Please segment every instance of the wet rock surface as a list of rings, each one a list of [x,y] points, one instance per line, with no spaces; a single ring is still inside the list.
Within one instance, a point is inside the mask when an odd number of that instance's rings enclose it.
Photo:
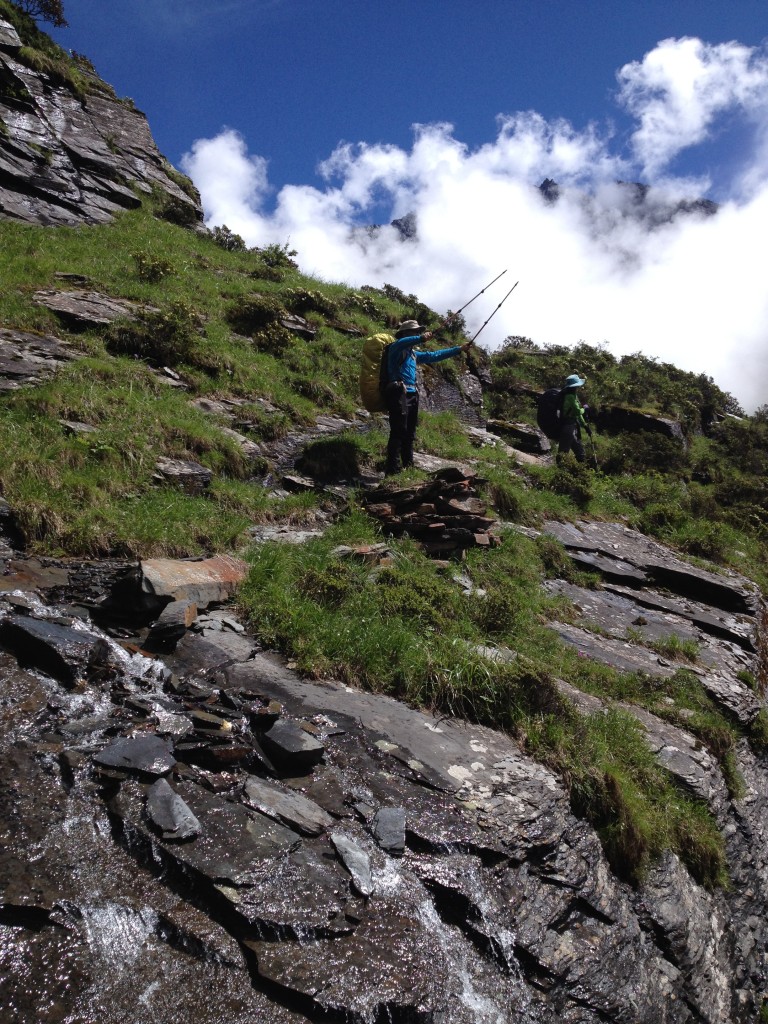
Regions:
[[[246,567],[231,557],[96,564],[26,558],[8,549],[0,598],[0,974],[14,1023],[42,1019],[46,1007],[57,1005],[60,1019],[123,1024],[129,1007],[132,1024],[245,1021],[429,1022],[433,1024],[672,1022],[754,1021],[766,986],[764,950],[768,944],[768,769],[745,739],[734,753],[744,790],[731,796],[718,763],[689,732],[640,709],[583,694],[562,680],[561,691],[581,715],[618,707],[635,717],[653,754],[679,787],[707,805],[725,836],[733,883],[729,891],[703,891],[675,856],[665,857],[635,891],[613,876],[593,829],[573,816],[562,783],[503,734],[427,713],[332,681],[310,683],[258,646],[227,606]],[[764,706],[745,678],[759,675],[761,595],[742,578],[689,565],[650,540],[614,524],[547,524],[579,566],[603,567],[602,585],[593,590],[560,580],[547,585],[571,607],[570,621],[551,625],[588,656],[661,677],[677,669],[668,638],[696,652],[689,665],[720,708],[747,728]],[[464,502],[457,515],[480,517],[472,495],[443,495],[440,486],[467,479],[455,471],[437,477],[439,500]],[[390,555],[384,543],[337,553],[379,565]]]
[[[63,1019],[123,1023],[127,1006],[137,1024],[234,1021],[415,1021],[463,1024],[629,1021],[727,1021],[752,1019],[762,991],[768,861],[760,841],[768,814],[768,771],[745,743],[738,756],[746,793],[731,800],[716,762],[687,734],[646,714],[642,721],[650,747],[680,785],[707,802],[726,834],[736,883],[730,893],[702,891],[675,857],[661,862],[636,892],[613,877],[593,830],[572,816],[566,792],[553,774],[524,755],[511,739],[488,729],[438,717],[335,682],[309,683],[256,645],[222,603],[232,591],[199,594],[200,608],[162,661],[138,653],[141,637],[117,645],[89,621],[66,619],[58,606],[41,603],[32,585],[0,598],[0,643],[22,624],[30,637],[76,637],[78,644],[56,648],[71,671],[54,673],[10,644],[0,656],[0,970],[15,1022],[38,1019],[45,1005],[58,1005]],[[134,567],[135,583],[190,617],[191,599],[173,565]],[[739,613],[735,641],[714,638],[746,656],[752,641],[746,613]],[[601,713],[603,703],[562,685],[581,713]],[[608,603],[614,633],[621,629],[615,605]],[[87,653],[98,640],[100,659]]]

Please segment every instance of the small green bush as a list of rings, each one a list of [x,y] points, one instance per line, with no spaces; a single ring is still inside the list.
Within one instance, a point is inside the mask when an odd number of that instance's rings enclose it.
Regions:
[[[322,567],[311,567],[297,580],[297,585],[301,593],[322,605],[332,608],[338,608],[350,595],[354,590],[357,584],[357,577],[349,563],[343,562],[334,562]]]
[[[601,468],[605,474],[618,475],[630,473],[645,473],[656,470],[666,473],[679,473],[688,466],[688,454],[683,444],[662,434],[649,431],[638,431],[630,433],[622,433],[613,438],[602,438],[601,453]]]
[[[257,293],[253,293],[242,297],[229,305],[225,311],[225,319],[238,333],[248,336],[253,336],[277,324],[281,318],[287,315],[287,311],[277,299],[271,296]]]
[[[175,366],[185,362],[193,362],[196,346],[200,336],[201,323],[198,314],[188,303],[178,301],[162,310],[146,310],[138,322],[115,322],[106,330],[105,341],[108,350],[114,354],[135,356],[159,365]]]
[[[586,465],[577,461],[571,452],[558,456],[557,465],[548,475],[547,483],[555,493],[567,496],[580,508],[586,508],[594,495],[590,469]]]
[[[509,637],[514,631],[521,612],[520,595],[511,589],[500,589],[480,600],[475,601],[472,616],[475,623],[483,636],[492,638],[501,637]]]
[[[296,463],[296,468],[314,479],[325,482],[338,482],[344,480],[355,480],[360,476],[361,450],[356,438],[348,436],[343,436],[319,440],[308,444]]]
[[[136,265],[138,277],[143,281],[151,283],[156,283],[176,272],[174,266],[169,260],[155,256],[146,251],[136,251],[130,254]]]
[[[281,245],[277,243],[273,243],[264,247],[255,250],[264,264],[270,268],[287,271],[294,269],[298,269],[298,265],[293,258],[297,255],[297,251],[293,249],[289,248],[289,243],[287,242]]]
[[[218,246],[228,252],[245,252],[248,248],[247,244],[243,238],[238,234],[230,230],[226,224],[219,226],[215,226],[212,231],[212,240]]]
[[[314,312],[326,317],[336,317],[339,312],[339,304],[318,290],[297,287],[283,290],[280,295],[285,305],[291,312],[304,316],[308,313]]]

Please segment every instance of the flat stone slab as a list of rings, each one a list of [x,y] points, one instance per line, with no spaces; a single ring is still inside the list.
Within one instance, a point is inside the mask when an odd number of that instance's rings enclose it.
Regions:
[[[560,580],[545,583],[547,591],[569,598],[579,615],[578,623],[596,627],[602,635],[629,642],[634,645],[657,646],[661,657],[680,667],[688,668],[700,675],[711,673],[735,679],[739,670],[748,669],[753,663],[752,655],[746,653],[742,646],[720,636],[714,636],[698,627],[690,618],[640,605],[635,599],[635,592],[624,588],[620,594],[612,590],[583,588]],[[684,656],[682,644],[690,644],[689,650],[691,657]],[[674,645],[678,640],[681,646],[677,658]]]
[[[176,759],[172,752],[172,747],[169,741],[156,735],[147,733],[132,737],[119,739],[94,756],[94,762],[103,767],[158,776],[167,775],[176,764]]]
[[[405,810],[400,807],[385,807],[379,809],[375,814],[372,825],[372,832],[379,846],[386,852],[394,856],[401,856],[405,849],[405,837],[406,817]]]
[[[511,441],[514,447],[526,452],[536,455],[545,455],[551,452],[552,444],[543,432],[528,424],[512,422],[501,420],[489,420],[486,424],[487,430]]]
[[[217,797],[196,784],[181,782],[176,787],[177,794],[199,823],[200,831],[196,838],[184,843],[168,842],[147,831],[141,811],[141,802],[134,790],[123,787],[110,805],[117,814],[143,833],[161,843],[171,858],[195,870],[212,885],[230,885],[236,887],[256,885],[263,881],[262,861],[277,861],[301,843],[300,837],[294,832],[243,805]]]
[[[0,328],[0,391],[13,390],[26,384],[37,384],[51,377],[62,364],[79,358],[81,354],[68,343],[53,336],[36,334],[12,329]]]
[[[179,488],[188,494],[195,496],[202,494],[207,490],[213,477],[213,471],[197,462],[180,460],[162,457],[157,460],[155,478],[159,482],[163,482]]]
[[[665,613],[641,607],[635,601],[629,588],[624,588],[624,593],[619,594],[601,589],[588,589],[560,580],[545,582],[545,589],[552,593],[567,597],[573,604],[579,615],[579,620],[600,627],[600,631],[619,639],[629,639],[628,632],[647,642],[662,641],[673,635],[682,641],[700,642],[701,634],[688,620],[670,613]]]
[[[119,319],[135,320],[141,307],[131,302],[118,300],[103,294],[91,291],[75,291],[41,290],[34,294],[33,301],[57,314],[63,319],[80,327],[90,327],[105,326]]]
[[[244,800],[248,805],[304,835],[318,836],[333,825],[335,819],[311,800],[299,793],[281,788],[274,784],[251,776],[246,781],[243,788]]]
[[[755,650],[755,621],[753,616],[745,614],[730,614],[689,598],[676,597],[648,588],[636,590],[617,584],[606,582],[603,589],[629,598],[641,607],[670,613],[691,622],[704,632],[729,640],[751,651]]]
[[[0,623],[0,643],[17,654],[23,664],[36,667],[71,687],[96,667],[107,663],[109,658],[109,645],[105,639],[89,632],[61,625],[51,621],[24,616],[9,616]]]
[[[145,592],[161,598],[166,598],[176,601],[187,601],[196,603],[199,608],[205,608],[214,603],[222,603],[231,598],[249,570],[246,563],[230,555],[220,555],[211,558],[198,560],[151,559],[141,562],[142,588]]]
[[[253,942],[246,945],[255,952],[259,976],[311,998],[316,1009],[360,1020],[391,1020],[399,1008],[411,1005],[433,1007],[443,1002],[435,991],[441,988],[434,977],[434,970],[443,958],[438,956],[436,943],[411,907],[394,913],[394,906],[386,915],[372,917],[348,936],[342,935],[331,943],[294,944]],[[345,1009],[351,1010],[353,1016],[344,1013]],[[426,1019],[434,1018],[431,1011]]]
[[[242,662],[247,662],[256,649],[256,643],[247,635],[240,635],[230,631],[207,632],[203,635],[189,630],[176,645],[172,653],[165,654],[164,659],[170,669],[180,677],[185,679],[210,672],[223,667]]]
[[[371,862],[368,853],[353,839],[338,831],[331,833],[330,838],[338,855],[351,876],[354,887],[362,896],[367,897],[371,895],[373,888]]]
[[[412,709],[389,697],[362,692],[337,682],[312,683],[284,667],[280,660],[257,653],[249,662],[224,669],[228,689],[235,693],[250,690],[289,706],[295,714],[332,716],[354,735],[364,730],[368,739],[383,739],[393,745],[393,755],[383,749],[381,755],[391,771],[400,770],[404,758],[422,767],[413,773],[417,779],[423,770],[431,786],[459,799],[478,812],[493,816],[500,831],[480,840],[470,824],[445,815],[425,816],[423,830],[415,815],[407,826],[435,842],[476,842],[481,847],[494,846],[501,834],[515,844],[525,839],[538,843],[559,834],[568,800],[552,772],[523,755],[510,738],[486,728]]]
[[[759,591],[751,582],[731,571],[719,573],[699,568],[682,560],[669,549],[638,532],[620,524],[582,521],[574,524],[551,522],[544,523],[543,531],[557,538],[571,552],[579,552],[579,560],[585,560],[585,552],[617,561],[622,565],[629,564],[646,575],[654,584],[730,612],[756,614],[759,602]],[[599,562],[593,562],[599,569]]]
[[[674,665],[651,650],[640,645],[603,636],[566,623],[552,623],[551,627],[564,642],[576,648],[581,655],[612,667],[622,672],[642,672],[661,677],[668,677],[674,674],[681,665]]]

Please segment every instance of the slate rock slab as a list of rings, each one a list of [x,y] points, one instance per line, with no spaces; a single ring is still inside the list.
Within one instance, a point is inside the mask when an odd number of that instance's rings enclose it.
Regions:
[[[641,590],[633,590],[619,584],[605,583],[604,589],[629,598],[641,607],[670,613],[681,618],[687,619],[704,632],[737,643],[745,649],[751,651],[755,649],[755,616],[744,614],[730,614],[689,598],[678,598],[646,587]]]
[[[0,19],[0,49],[16,50],[21,48],[22,44],[21,40],[16,30],[13,25],[4,19]]]
[[[695,983],[684,983],[685,998],[704,1021],[726,1021],[732,1019],[727,994],[730,979],[726,951],[722,939],[727,923],[727,911],[716,895],[705,892],[692,879],[675,854],[667,853],[650,870],[639,894],[641,907],[654,927],[666,936],[669,957],[685,979],[696,978]]]
[[[148,733],[118,740],[93,757],[94,762],[100,766],[147,775],[162,776],[168,774],[176,763],[170,741],[153,734]]]
[[[166,483],[178,488],[188,494],[194,496],[199,496],[207,490],[213,477],[213,471],[196,462],[173,459],[162,457],[157,460],[155,477],[158,481]]]
[[[201,833],[202,826],[183,799],[174,791],[166,779],[159,779],[150,788],[147,795],[147,812],[152,822],[165,840],[176,841],[192,839]]]
[[[192,225],[202,221],[202,210],[190,181],[186,190],[178,186],[175,175],[157,149],[144,115],[131,103],[120,101],[92,70],[81,64],[78,70],[90,87],[85,99],[60,78],[34,69],[21,60],[12,32],[2,30],[7,45],[0,47],[0,70],[4,83],[1,105],[5,130],[0,136],[0,166],[3,172],[0,187],[0,216],[43,225],[69,225],[107,222],[120,210],[136,208],[141,202],[135,191],[148,195],[156,185],[181,214],[181,222]]]
[[[759,603],[759,591],[750,581],[731,571],[716,572],[703,569],[684,561],[663,545],[636,531],[619,524],[581,521],[574,524],[551,522],[544,523],[543,531],[557,538],[575,558],[587,562],[592,559],[595,567],[609,573],[610,560],[617,560],[621,567],[632,566],[642,584],[647,577],[656,585],[730,612],[755,614]],[[603,570],[598,558],[608,559]]]
[[[217,884],[217,890],[247,925],[247,934],[271,935],[282,939],[295,938],[309,943],[323,936],[342,937],[355,931],[364,907],[363,900],[353,892],[349,875],[335,856],[327,840],[314,841],[306,840],[278,858],[253,863],[248,885]]]
[[[34,302],[50,310],[71,326],[80,329],[105,326],[119,319],[135,320],[140,308],[134,303],[118,300],[98,292],[82,291],[40,290],[33,295]]]
[[[174,646],[196,619],[198,610],[196,602],[189,600],[171,601],[162,611],[151,627],[145,643],[145,648],[162,650]]]
[[[75,686],[81,678],[97,667],[106,665],[110,654],[108,642],[103,638],[85,631],[58,624],[48,620],[21,616],[9,616],[0,623],[0,644],[15,653],[23,664],[35,667],[51,675],[69,687]]]
[[[493,419],[486,422],[486,429],[490,432],[506,438],[515,447],[531,454],[544,455],[551,452],[552,444],[543,432],[525,423],[516,423]]]
[[[36,334],[12,329],[0,328],[0,391],[13,390],[25,384],[35,384],[47,379],[62,365],[79,357],[79,353],[68,343],[53,336]]]
[[[195,602],[199,608],[205,608],[214,603],[221,603],[233,596],[237,587],[247,574],[247,565],[239,559],[225,554],[205,559],[191,559],[187,560],[160,558],[146,560],[141,563],[142,589],[146,593],[162,599]]]
[[[405,810],[400,807],[385,807],[379,809],[375,814],[372,825],[373,834],[380,847],[392,856],[402,856],[405,849],[405,833],[406,817]]]
[[[325,750],[324,744],[293,722],[284,720],[279,720],[261,735],[261,742],[267,754],[279,767],[293,769],[297,771],[308,770],[321,761]]]
[[[354,840],[340,832],[333,832],[330,837],[336,851],[351,876],[354,887],[364,897],[370,896],[373,890],[373,883],[370,858],[364,849]]]
[[[171,860],[192,869],[209,884],[239,887],[260,884],[264,877],[261,861],[277,861],[301,843],[300,837],[294,832],[258,813],[190,782],[178,782],[175,791],[200,824],[200,831],[196,838],[184,843],[168,842],[149,831],[143,815],[143,802],[136,788],[124,785],[109,805],[116,814],[148,839],[160,843]]]
[[[243,788],[245,803],[271,818],[279,821],[303,835],[315,836],[319,835],[333,825],[334,818],[311,800],[299,793],[283,789],[272,783],[250,776],[246,781]]]

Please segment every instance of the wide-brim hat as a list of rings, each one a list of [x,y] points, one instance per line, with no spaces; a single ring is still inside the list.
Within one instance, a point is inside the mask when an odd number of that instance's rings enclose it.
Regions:
[[[402,322],[397,326],[396,331],[397,335],[415,333],[421,331],[424,329],[416,320],[407,320]]]
[[[579,387],[585,385],[585,380],[580,377],[579,375],[574,373],[567,377],[564,385],[566,388],[573,387]]]

